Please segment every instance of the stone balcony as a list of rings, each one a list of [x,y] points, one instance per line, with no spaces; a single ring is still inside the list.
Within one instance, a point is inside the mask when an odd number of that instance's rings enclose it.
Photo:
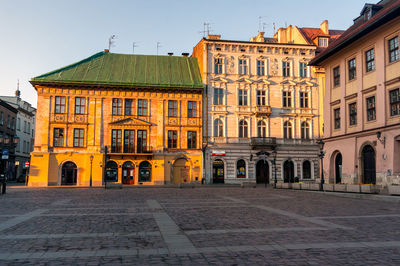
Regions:
[[[254,109],[254,114],[257,116],[265,116],[269,117],[271,113],[271,107],[269,106],[256,106],[252,109]]]

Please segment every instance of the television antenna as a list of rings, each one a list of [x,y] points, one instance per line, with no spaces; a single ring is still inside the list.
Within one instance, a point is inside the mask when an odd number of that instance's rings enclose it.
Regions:
[[[136,45],[136,42],[132,42],[132,51],[134,55],[135,46],[136,47],[138,47],[138,45]]]
[[[116,37],[116,35],[112,35],[108,40],[109,41],[108,44],[108,49],[110,52],[110,50],[114,43],[114,41]]]
[[[203,34],[203,37],[207,37],[210,33],[211,31],[212,33],[212,30],[210,26],[210,25],[214,23],[210,23],[204,22],[203,25],[203,31],[198,32]]]
[[[258,32],[264,31],[264,24],[267,24],[261,20],[267,16],[260,16],[258,17],[258,21],[259,27]]]
[[[157,56],[159,52],[159,48],[162,47],[160,42],[157,42]]]

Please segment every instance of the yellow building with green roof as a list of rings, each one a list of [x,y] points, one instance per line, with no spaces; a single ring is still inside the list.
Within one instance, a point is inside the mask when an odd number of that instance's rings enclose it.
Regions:
[[[31,166],[29,175],[29,186],[61,186],[65,185],[78,186],[102,186],[106,182],[130,185],[157,185],[200,181],[202,177],[203,162],[202,151],[202,105],[203,85],[200,74],[197,59],[183,56],[157,56],[118,54],[110,53],[106,50],[81,61],[34,78],[30,81],[38,93],[36,130],[34,149],[31,155]]]

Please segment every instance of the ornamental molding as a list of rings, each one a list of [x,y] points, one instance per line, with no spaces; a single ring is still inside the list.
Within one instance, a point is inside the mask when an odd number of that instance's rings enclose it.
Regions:
[[[135,126],[151,126],[151,123],[135,118],[124,118],[118,119],[117,117],[117,119],[109,123],[111,125],[118,125]]]

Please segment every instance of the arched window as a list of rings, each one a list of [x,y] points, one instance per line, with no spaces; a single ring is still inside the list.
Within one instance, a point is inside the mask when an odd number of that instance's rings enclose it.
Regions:
[[[305,122],[302,122],[301,125],[301,138],[304,139],[310,139],[310,128],[309,123]]]
[[[264,121],[260,120],[257,125],[258,138],[259,137],[266,137],[266,123]]]
[[[106,181],[115,182],[119,181],[118,180],[118,166],[116,162],[114,161],[108,161],[106,164]]]
[[[221,120],[219,119],[215,119],[214,122],[214,137],[223,137],[223,124]]]
[[[311,177],[311,165],[310,161],[306,160],[307,161],[304,161],[302,166],[303,174],[303,179],[310,179]]]
[[[243,120],[242,119],[239,123],[239,137],[242,138],[247,138],[248,136],[248,126],[247,121]]]
[[[284,121],[284,138],[287,139],[292,139],[292,125],[290,121],[286,121],[285,123]]]
[[[237,161],[237,178],[246,178],[246,164],[244,160],[242,159]]]
[[[139,165],[139,171],[138,178],[138,182],[151,182],[151,172],[152,168],[151,164],[147,161],[142,161]]]

